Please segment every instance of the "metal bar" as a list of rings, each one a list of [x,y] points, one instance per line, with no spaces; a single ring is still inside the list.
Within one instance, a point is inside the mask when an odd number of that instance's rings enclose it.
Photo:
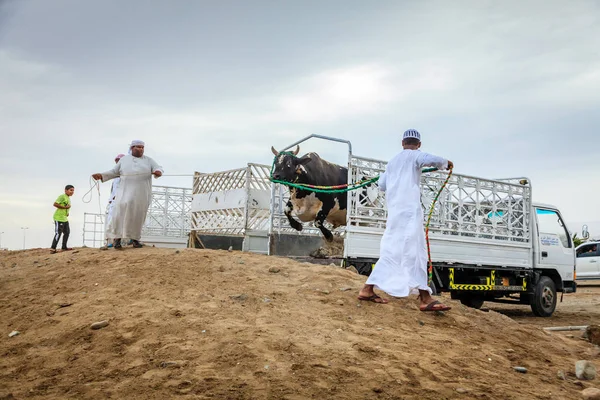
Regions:
[[[246,170],[245,192],[244,211],[244,220],[243,225],[244,235],[248,227],[249,212],[250,190],[250,182],[252,178],[252,172],[250,164],[248,164]]]
[[[513,177],[511,178],[502,178],[494,179],[492,180],[499,181],[509,181],[516,180],[514,181],[521,180],[527,180],[529,185],[531,182],[529,178],[525,177]],[[524,184],[523,186],[525,186]]]
[[[550,327],[544,327],[543,330],[550,331],[568,331],[581,330],[585,330],[589,327],[587,325],[585,326],[570,326]]]
[[[347,144],[349,148],[349,152],[352,153],[352,147],[351,142],[347,140],[330,137],[316,134],[312,134],[286,147],[282,150],[280,151],[284,151],[289,149],[312,138],[316,138],[326,140],[338,142]]]

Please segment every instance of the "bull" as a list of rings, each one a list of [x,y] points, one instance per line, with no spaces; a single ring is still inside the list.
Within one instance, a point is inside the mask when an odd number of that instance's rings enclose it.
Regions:
[[[333,241],[333,233],[323,225],[326,220],[333,225],[333,229],[346,224],[347,204],[347,193],[322,193],[290,187],[290,198],[286,204],[284,212],[292,228],[298,231],[302,230],[302,223],[296,220],[292,215],[293,210],[299,220],[303,222],[314,221],[314,225],[320,230],[327,241]],[[275,157],[272,175],[273,179],[292,183],[322,186],[330,186],[347,185],[348,173],[347,168],[326,161],[314,152],[308,153],[301,157],[297,156],[300,149],[297,145],[295,150],[290,152],[278,152],[274,147],[270,147]]]

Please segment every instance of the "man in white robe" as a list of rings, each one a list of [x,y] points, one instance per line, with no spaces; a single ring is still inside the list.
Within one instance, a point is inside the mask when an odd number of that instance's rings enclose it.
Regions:
[[[94,179],[104,182],[119,177],[120,183],[116,193],[116,199],[113,203],[113,212],[111,220],[107,227],[107,234],[114,238],[114,249],[122,249],[121,238],[132,238],[133,247],[139,248],[143,246],[139,243],[142,229],[152,197],[152,184],[151,179],[153,175],[158,179],[164,172],[161,166],[153,159],[144,155],[145,143],[139,140],[133,140],[130,146],[129,155],[123,156],[113,169],[105,172],[92,175]]]
[[[421,172],[424,167],[431,166],[441,169],[450,169],[454,166],[451,161],[420,151],[420,134],[415,130],[407,130],[403,136],[402,144],[404,150],[391,159],[387,165],[386,170],[379,178],[379,188],[386,193],[387,213],[386,229],[380,243],[380,257],[364,286],[359,293],[359,299],[379,303],[389,302],[374,293],[374,287],[396,297],[406,297],[412,294],[419,294],[421,311],[443,311],[451,308],[432,298],[428,282],[427,256],[421,200],[420,182]]]

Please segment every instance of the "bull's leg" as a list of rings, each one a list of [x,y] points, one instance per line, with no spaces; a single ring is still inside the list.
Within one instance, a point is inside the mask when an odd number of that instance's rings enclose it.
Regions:
[[[284,213],[288,219],[289,222],[291,227],[298,231],[302,231],[303,227],[301,223],[294,219],[291,214],[293,209],[293,205],[290,200],[289,202],[288,200],[284,209]]]
[[[315,226],[320,229],[325,238],[328,242],[332,242],[333,240],[333,236],[331,232],[324,226],[324,222],[327,216],[328,212],[321,209],[318,213],[316,218],[315,221]]]

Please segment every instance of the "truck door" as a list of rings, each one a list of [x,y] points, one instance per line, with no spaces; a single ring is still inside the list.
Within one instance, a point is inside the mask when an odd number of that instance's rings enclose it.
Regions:
[[[599,245],[595,243],[588,244],[583,244],[578,247],[576,251],[577,263],[576,273],[578,279],[583,279],[600,278],[600,252]]]
[[[574,280],[573,268],[575,263],[573,247],[573,243],[562,219],[556,210],[547,209],[536,207],[536,212],[539,244],[538,263],[538,268],[551,269],[555,269],[560,275],[563,280]]]

